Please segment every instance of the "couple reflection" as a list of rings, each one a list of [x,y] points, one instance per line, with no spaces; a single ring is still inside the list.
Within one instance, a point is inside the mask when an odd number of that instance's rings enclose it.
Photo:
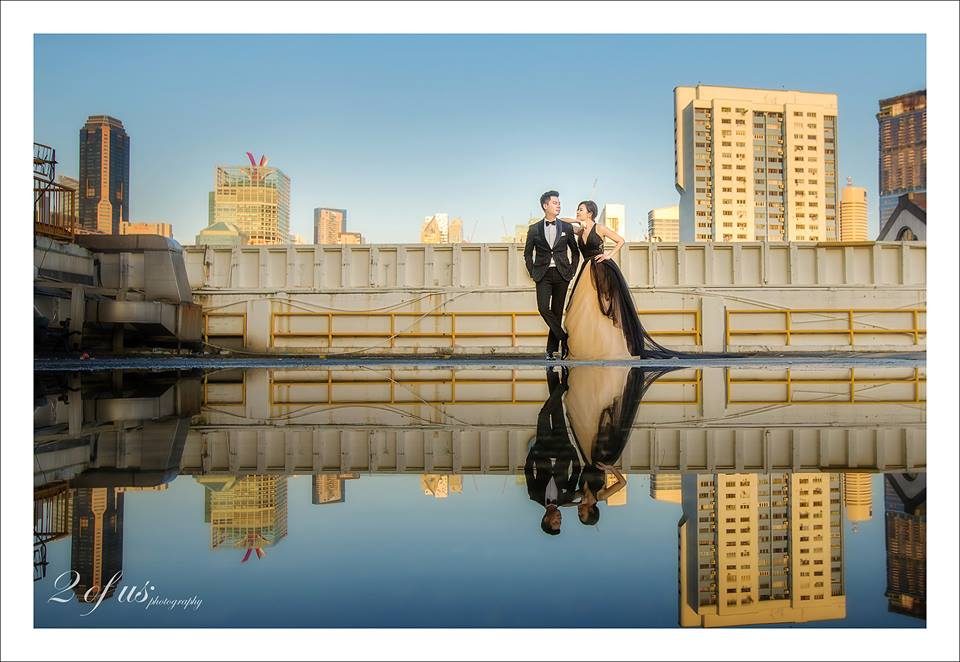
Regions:
[[[579,366],[571,369],[557,366],[546,370],[549,395],[539,414],[536,433],[525,462],[525,474],[529,498],[545,507],[540,528],[549,535],[559,535],[562,522],[561,507],[576,507],[578,518],[583,525],[596,525],[600,518],[599,504],[626,487],[626,479],[616,465],[627,443],[642,398],[649,385],[667,371],[625,367]],[[613,477],[612,485],[607,485],[607,473]]]

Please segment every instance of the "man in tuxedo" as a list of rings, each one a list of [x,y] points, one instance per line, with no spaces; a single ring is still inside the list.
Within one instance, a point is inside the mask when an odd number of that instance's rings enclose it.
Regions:
[[[531,446],[526,459],[524,470],[529,498],[546,508],[541,521],[541,530],[550,535],[559,535],[562,518],[559,508],[573,503],[581,472],[581,464],[576,448],[571,442],[564,417],[562,398],[567,389],[566,379],[567,371],[565,366],[559,374],[552,368],[547,368],[547,380],[550,393],[539,414],[535,440]]]
[[[561,360],[568,355],[567,335],[561,325],[565,299],[570,282],[576,274],[581,254],[572,224],[557,219],[560,212],[559,194],[555,189],[544,193],[540,198],[540,203],[545,215],[542,220],[529,226],[524,251],[524,257],[527,271],[535,282],[538,310],[549,329],[545,358],[554,359],[559,346]]]

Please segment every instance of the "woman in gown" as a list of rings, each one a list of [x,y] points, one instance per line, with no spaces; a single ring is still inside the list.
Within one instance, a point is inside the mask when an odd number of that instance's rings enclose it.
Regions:
[[[599,519],[599,509],[597,505],[625,487],[626,479],[614,465],[618,463],[628,441],[642,399],[648,387],[657,379],[671,369],[647,370],[638,367],[614,366],[577,366],[570,369],[565,403],[571,431],[584,463],[575,497],[578,501],[578,517],[584,525],[594,525]],[[607,485],[607,471],[616,479],[611,485]]]
[[[575,280],[564,320],[569,339],[569,358],[576,360],[623,359],[632,357],[659,358],[678,355],[653,341],[643,329],[626,280],[616,263],[611,258],[623,247],[624,239],[610,229],[596,223],[598,208],[592,200],[579,203],[576,218],[582,229],[577,240],[585,263]],[[604,252],[604,238],[609,238],[617,243],[609,254]],[[571,223],[575,219],[562,219]]]

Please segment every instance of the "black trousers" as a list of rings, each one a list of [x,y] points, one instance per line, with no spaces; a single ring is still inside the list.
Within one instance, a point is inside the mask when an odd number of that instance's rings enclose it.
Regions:
[[[546,349],[547,352],[556,352],[559,348],[560,339],[566,339],[567,335],[563,330],[561,323],[566,295],[570,283],[559,272],[556,267],[550,267],[546,272],[541,280],[536,283],[536,291],[538,311],[549,328],[549,332]]]

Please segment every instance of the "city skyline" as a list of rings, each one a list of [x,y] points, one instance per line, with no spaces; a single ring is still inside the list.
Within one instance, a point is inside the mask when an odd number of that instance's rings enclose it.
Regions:
[[[560,189],[564,214],[572,213],[578,200],[594,196],[599,205],[616,201],[637,212],[677,201],[672,184],[673,87],[697,83],[806,90],[839,95],[839,178],[853,177],[876,200],[878,147],[875,114],[879,100],[925,88],[924,36],[903,36],[564,36],[221,36],[85,37],[38,35],[35,39],[35,139],[57,148],[61,175],[75,176],[77,129],[88,115],[105,112],[122,120],[131,138],[131,218],[161,218],[173,225],[178,240],[187,243],[205,226],[210,169],[250,147],[271,157],[291,178],[291,232],[311,237],[312,210],[334,194],[372,242],[407,243],[416,241],[417,221],[437,208],[454,210],[475,233],[474,241],[495,241],[536,210],[540,189]],[[331,57],[351,64],[329,69],[311,66],[306,86],[291,83],[308,65],[293,64],[264,82],[260,94],[280,93],[291,101],[278,110],[239,102],[250,89],[228,90],[233,74],[210,75],[215,62],[252,48],[262,55],[253,68]],[[104,92],[81,88],[63,65],[74,57],[94,71],[120,48],[129,56],[122,66],[129,86]],[[535,98],[545,73],[556,78],[557,112],[544,119],[534,112],[537,103],[503,104],[503,98]],[[283,109],[311,103],[308,88],[327,86],[340,92],[343,103],[299,115]],[[171,93],[176,88],[190,104],[181,132],[161,132]],[[622,104],[601,107],[578,100],[577,88],[621,88]],[[451,103],[409,107],[405,102],[416,96],[411,77],[430,81],[433,92]],[[634,65],[655,53],[667,66],[640,74]],[[758,57],[773,40],[786,58],[773,63]],[[139,85],[137,71],[159,67],[158,75]],[[642,222],[627,227],[627,240],[641,239]],[[877,209],[870,209],[870,236],[878,232]],[[314,155],[333,150],[339,159],[328,164]],[[454,70],[467,66],[475,75],[458,78]],[[435,57],[456,47],[452,63]],[[76,101],[53,104],[51,95]]]

